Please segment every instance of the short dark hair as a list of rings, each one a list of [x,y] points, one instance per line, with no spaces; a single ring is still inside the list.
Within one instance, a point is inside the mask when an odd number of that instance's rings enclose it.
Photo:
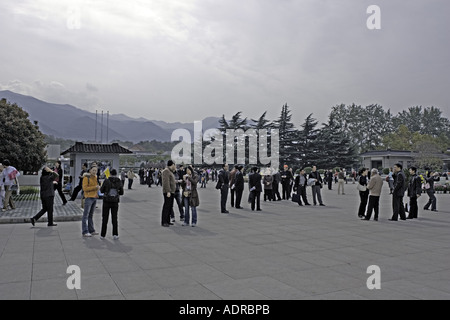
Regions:
[[[224,163],[223,165],[222,163],[222,168],[224,168],[227,164],[228,163]]]
[[[168,160],[167,165],[169,167],[171,167],[174,163],[174,161],[170,160]]]
[[[7,159],[6,158],[3,162],[3,165],[6,166],[10,166],[10,161]]]
[[[401,163],[397,163],[393,166],[396,166],[402,170],[403,169],[403,165]]]
[[[258,170],[258,166],[257,168],[256,166],[252,168],[253,173],[254,172],[257,172]]]
[[[413,166],[411,166],[410,169],[411,170],[415,172],[417,172],[417,168]]]
[[[112,169],[110,172],[110,173],[112,176],[116,176],[117,174],[117,170],[116,169]]]

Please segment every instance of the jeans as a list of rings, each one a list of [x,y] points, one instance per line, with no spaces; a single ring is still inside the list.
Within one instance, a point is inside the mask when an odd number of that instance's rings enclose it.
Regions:
[[[92,233],[95,232],[93,221],[93,215],[96,207],[97,199],[95,198],[86,198],[85,200],[83,216],[82,221],[82,234]]]
[[[437,202],[434,192],[435,194],[434,190],[428,190],[426,191],[429,197],[429,201],[428,202],[423,209],[428,210],[431,205],[431,207],[432,210],[436,210],[437,208]]]
[[[185,224],[189,224],[190,222],[190,213],[189,209],[191,208],[192,214],[192,224],[197,224],[197,211],[196,207],[194,207],[190,206],[190,200],[189,196],[187,199],[185,196],[184,200],[185,212],[184,216],[184,220]]]
[[[323,204],[323,203],[321,195],[321,187],[317,185],[314,185],[312,186],[313,202],[315,206],[317,204],[316,197],[319,202],[319,204]]]
[[[177,189],[174,195],[174,200],[177,204],[180,215],[180,219],[183,219],[184,217],[184,204],[182,200],[181,194],[182,193],[178,190]],[[175,217],[174,211],[172,207],[171,214],[171,218],[174,219]]]
[[[109,202],[103,201],[102,214],[102,223],[101,236],[104,237],[106,236],[108,220],[109,220],[109,214],[111,210],[111,214],[113,229],[113,233],[112,231],[113,236],[118,236],[118,215],[119,203],[117,202]]]

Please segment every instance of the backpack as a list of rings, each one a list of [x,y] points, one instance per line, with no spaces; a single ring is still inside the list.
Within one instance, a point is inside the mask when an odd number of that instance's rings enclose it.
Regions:
[[[118,189],[114,187],[113,183],[111,183],[111,185],[110,189],[106,194],[105,192],[104,198],[103,196],[104,201],[111,202],[119,202],[119,191]]]

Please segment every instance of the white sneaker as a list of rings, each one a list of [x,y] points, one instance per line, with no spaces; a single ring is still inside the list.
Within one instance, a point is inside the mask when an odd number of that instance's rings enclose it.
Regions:
[[[114,240],[119,240],[119,236],[116,235],[114,236],[113,237]]]
[[[171,222],[174,223],[177,221],[175,219],[171,219]]]
[[[105,237],[100,236],[101,241],[102,240],[105,240]]]
[[[98,235],[100,234],[98,232],[94,232],[90,234],[93,236]]]
[[[189,224],[188,224],[184,222],[183,221],[182,226],[189,226]]]
[[[85,233],[87,234],[83,234],[83,237],[91,237],[93,236],[89,233]]]
[[[196,224],[194,223],[193,222],[192,227],[196,227]]]

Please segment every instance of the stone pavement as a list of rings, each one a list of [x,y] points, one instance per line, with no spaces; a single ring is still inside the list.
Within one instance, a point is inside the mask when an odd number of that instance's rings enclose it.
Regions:
[[[200,202],[198,227],[181,227],[178,211],[176,225],[166,229],[160,226],[162,199],[161,189],[137,185],[135,190],[127,191],[120,204],[119,241],[112,240],[110,224],[106,240],[100,240],[98,236],[86,239],[81,238],[81,222],[60,222],[57,227],[48,228],[45,223],[38,223],[34,229],[28,224],[0,224],[0,299],[171,299],[192,300],[235,299],[239,300],[292,299],[450,299],[450,196],[437,194],[439,213],[419,211],[419,221],[387,222],[391,214],[389,193],[385,185],[382,197],[380,222],[359,221],[356,216],[359,199],[355,186],[348,183],[345,196],[338,196],[336,191],[322,190],[326,207],[301,207],[289,201],[262,204],[263,212],[251,212],[245,203],[245,210],[230,209],[230,215],[219,214],[219,195],[211,183],[207,189],[200,189]],[[78,265],[81,270],[81,290],[69,290],[65,284],[69,276],[66,272],[69,265]],[[369,290],[366,285],[368,277],[367,268],[377,264],[381,270],[381,290]],[[98,232],[100,227],[101,201],[94,218]],[[423,208],[427,195],[419,199],[419,205]]]

